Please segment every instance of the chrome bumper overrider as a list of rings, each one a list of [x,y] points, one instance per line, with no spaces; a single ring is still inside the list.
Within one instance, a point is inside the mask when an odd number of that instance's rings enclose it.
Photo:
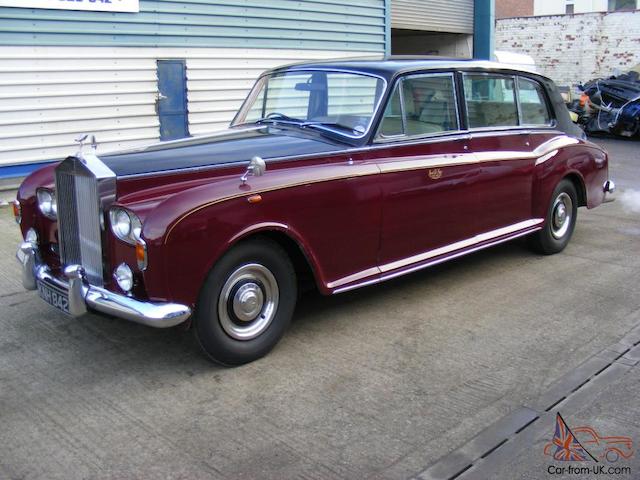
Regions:
[[[140,301],[125,295],[117,294],[96,286],[89,285],[85,280],[82,267],[77,265],[67,267],[64,272],[66,280],[54,277],[47,266],[40,263],[38,259],[37,247],[29,242],[23,242],[17,252],[17,257],[22,266],[22,282],[24,287],[29,290],[35,290],[39,282],[67,293],[69,313],[73,316],[79,316],[84,314],[90,309],[105,314],[117,317],[156,328],[165,328],[177,325],[188,319],[191,314],[191,309],[184,305],[169,303],[156,303]]]
[[[612,196],[616,189],[615,183],[611,180],[607,180],[603,185],[603,190],[605,194],[605,198],[604,201],[605,203],[612,202],[615,200]]]
[[[604,192],[607,193],[614,193],[616,188],[614,181],[610,180],[608,180],[604,183],[603,188]]]

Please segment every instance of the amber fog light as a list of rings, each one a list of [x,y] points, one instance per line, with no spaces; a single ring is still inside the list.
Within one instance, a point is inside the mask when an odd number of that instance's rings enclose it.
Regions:
[[[122,291],[129,293],[133,286],[133,273],[129,266],[122,262],[114,271],[113,276],[116,282]]]

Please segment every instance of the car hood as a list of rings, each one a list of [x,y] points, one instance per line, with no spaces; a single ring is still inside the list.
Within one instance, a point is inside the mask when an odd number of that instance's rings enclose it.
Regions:
[[[341,145],[321,136],[291,128],[280,128],[269,126],[233,128],[210,135],[169,142],[159,143],[143,149],[104,155],[100,155],[100,159],[118,176],[141,174],[151,174],[155,172],[176,170],[220,164],[229,164],[248,161],[254,156],[259,156],[265,159],[284,157],[329,153],[343,149],[346,145]]]

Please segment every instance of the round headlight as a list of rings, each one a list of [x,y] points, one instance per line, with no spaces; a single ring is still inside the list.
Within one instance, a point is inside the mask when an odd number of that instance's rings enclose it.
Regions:
[[[121,209],[116,209],[111,216],[111,226],[114,233],[119,239],[124,239],[130,235],[131,231],[131,219],[129,215],[126,211]]]
[[[132,271],[129,266],[122,262],[114,271],[113,276],[120,289],[127,293],[130,292],[133,286],[133,275]]]
[[[54,192],[48,189],[41,188],[37,190],[37,195],[38,205],[39,209],[44,216],[50,219],[55,220],[57,216],[57,204],[55,194]]]
[[[136,214],[121,207],[115,207],[110,210],[109,213],[111,228],[114,235],[121,240],[131,245],[135,245],[141,234],[142,228],[142,223]]]

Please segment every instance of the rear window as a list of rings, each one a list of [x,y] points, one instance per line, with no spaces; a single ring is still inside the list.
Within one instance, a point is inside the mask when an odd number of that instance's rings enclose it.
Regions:
[[[519,121],[516,97],[515,81],[513,77],[481,74],[464,74],[464,87],[468,118],[470,128],[510,126],[519,126]]]
[[[534,81],[520,77],[518,77],[518,93],[521,112],[522,125],[548,125],[550,122],[550,116],[542,86]]]

